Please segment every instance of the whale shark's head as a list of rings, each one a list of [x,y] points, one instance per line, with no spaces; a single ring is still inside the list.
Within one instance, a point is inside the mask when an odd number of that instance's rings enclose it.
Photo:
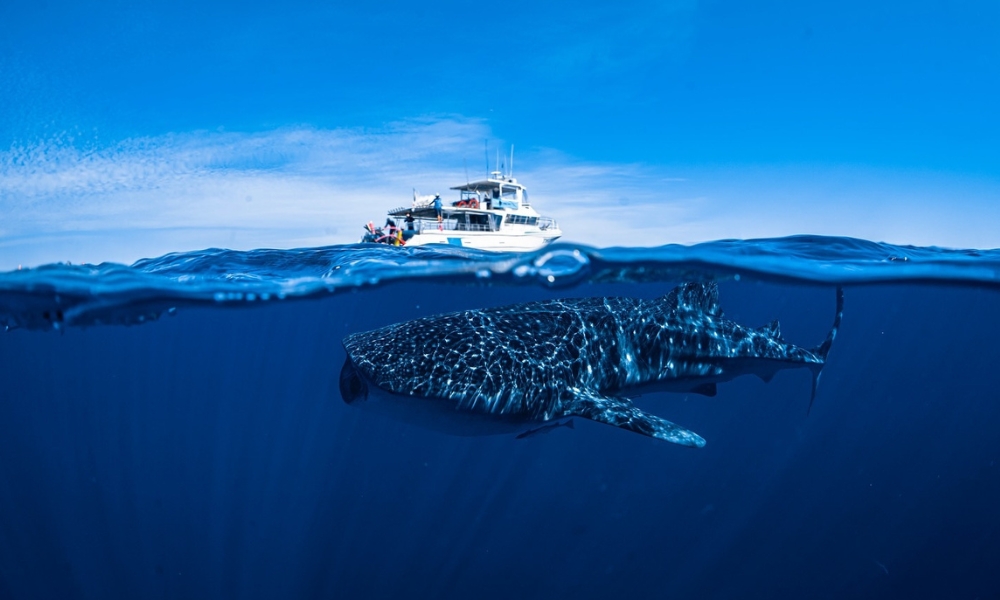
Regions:
[[[457,401],[453,398],[427,397],[416,393],[396,393],[380,385],[366,374],[363,366],[358,367],[349,355],[341,369],[339,381],[340,394],[344,402],[364,412],[454,435],[469,436],[524,433],[526,424],[535,423],[534,419],[505,415],[490,418],[482,411],[457,409]]]
[[[349,358],[347,357],[341,371],[339,385],[342,398],[346,404],[352,404],[358,401],[364,401],[368,399],[368,384]]]

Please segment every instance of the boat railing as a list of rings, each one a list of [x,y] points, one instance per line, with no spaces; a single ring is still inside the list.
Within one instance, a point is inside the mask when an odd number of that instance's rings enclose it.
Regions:
[[[490,232],[498,231],[494,228],[493,223],[468,223],[446,218],[440,223],[432,218],[415,218],[413,225],[413,230],[418,233],[438,231]],[[537,221],[537,226],[541,231],[558,230],[558,224],[554,219],[547,217],[539,217]],[[405,230],[410,228],[404,223],[396,223]]]
[[[422,219],[417,219],[417,228],[418,232],[442,230],[447,231],[463,231],[486,232],[492,231],[490,224],[473,224],[458,222],[454,220],[446,219],[440,223],[434,220]]]

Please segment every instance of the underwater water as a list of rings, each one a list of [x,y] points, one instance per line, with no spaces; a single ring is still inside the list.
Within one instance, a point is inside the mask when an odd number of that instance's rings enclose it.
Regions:
[[[0,541],[0,598],[513,598],[844,598],[996,598],[1000,592],[1000,398],[996,384],[1000,351],[1000,252],[900,247],[843,238],[796,237],[773,240],[715,242],[691,247],[596,249],[559,244],[531,255],[494,255],[458,249],[349,246],[283,251],[179,253],[126,266],[57,265],[0,274]],[[438,313],[555,298],[613,296],[656,299],[680,282],[717,280],[725,317],[755,327],[779,318],[784,339],[809,348],[822,342],[833,318],[836,285],[845,287],[844,318],[808,415],[812,375],[805,369],[781,371],[769,384],[750,376],[719,385],[716,397],[674,393],[643,394],[635,404],[704,436],[705,448],[689,449],[583,419],[540,436],[455,437],[367,413],[343,402],[338,387],[346,335]]]

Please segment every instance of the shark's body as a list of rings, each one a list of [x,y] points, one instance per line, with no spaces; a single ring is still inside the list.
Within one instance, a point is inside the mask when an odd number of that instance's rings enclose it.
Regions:
[[[340,376],[340,391],[346,403],[363,405],[424,426],[462,434],[481,434],[523,431],[556,419],[578,416],[688,446],[702,447],[705,441],[695,433],[636,408],[627,397],[654,391],[692,392],[714,396],[716,384],[744,374],[755,374],[767,381],[780,369],[808,366],[817,379],[842,318],[843,294],[838,288],[836,320],[826,340],[817,349],[806,349],[782,341],[777,321],[758,329],[744,327],[724,317],[719,309],[717,284],[683,284],[660,299],[600,298],[553,300],[427,317],[349,336],[343,341],[348,356]]]

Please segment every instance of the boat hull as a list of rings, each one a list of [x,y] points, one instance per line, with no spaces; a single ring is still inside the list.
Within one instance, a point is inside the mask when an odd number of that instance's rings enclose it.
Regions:
[[[510,252],[526,252],[536,250],[552,242],[561,236],[561,232],[547,231],[535,233],[531,232],[518,232],[514,233],[496,232],[478,232],[446,230],[442,231],[426,229],[416,234],[406,241],[406,246],[417,246],[435,244],[440,244],[491,251]]]

